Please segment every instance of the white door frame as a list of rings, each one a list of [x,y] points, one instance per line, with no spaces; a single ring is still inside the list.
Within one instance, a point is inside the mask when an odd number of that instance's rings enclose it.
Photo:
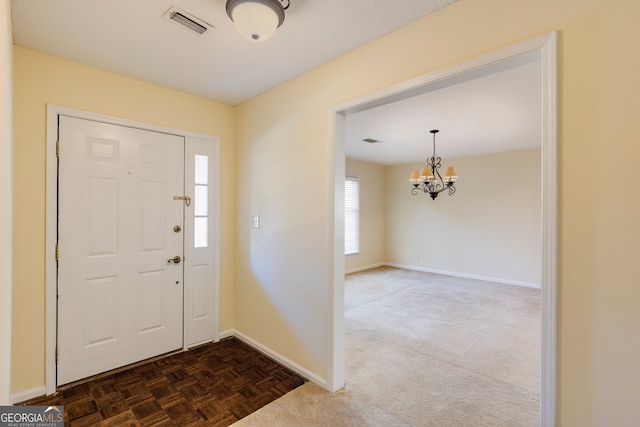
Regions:
[[[345,165],[345,115],[364,110],[409,97],[435,87],[446,80],[467,79],[475,73],[481,73],[487,66],[496,65],[523,55],[539,55],[542,65],[542,92],[543,100],[542,123],[542,235],[543,243],[541,289],[541,362],[540,421],[541,427],[553,427],[556,423],[556,369],[557,347],[557,151],[557,34],[555,31],[426,75],[415,78],[333,106],[331,110],[331,138],[329,159],[330,195],[329,216],[334,219],[329,225],[329,246],[332,251],[329,261],[332,271],[329,287],[330,315],[330,339],[328,387],[329,391],[337,391],[345,385],[344,272],[344,187]]]
[[[213,287],[214,303],[213,310],[214,332],[213,341],[219,341],[219,250],[220,238],[219,213],[220,209],[219,200],[219,163],[219,137],[155,125],[62,107],[57,105],[47,104],[46,165],[46,216],[45,287],[45,304],[46,310],[45,321],[45,390],[47,395],[54,393],[57,388],[55,351],[57,342],[57,269],[55,257],[55,246],[57,242],[57,194],[58,190],[56,144],[58,137],[58,116],[63,115],[117,125],[182,136],[185,138],[185,146],[194,140],[211,142],[216,154],[216,170],[210,172],[213,178],[213,222],[214,268]],[[189,321],[187,321],[188,309],[186,305],[188,301],[189,283],[185,282],[185,296],[183,300],[183,351],[190,347],[187,342]],[[185,270],[190,260],[186,256],[188,248],[185,247]]]
[[[13,112],[12,108],[13,102],[12,94],[13,90],[12,72],[13,56],[11,8],[10,2],[1,2],[0,7],[0,70],[0,90],[5,94],[0,101],[0,198],[3,202],[0,208],[0,234],[2,238],[0,242],[0,405],[11,405],[11,400],[12,303],[13,211]]]

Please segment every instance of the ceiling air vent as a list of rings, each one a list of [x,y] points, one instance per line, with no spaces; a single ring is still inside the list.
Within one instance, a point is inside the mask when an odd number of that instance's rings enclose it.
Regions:
[[[200,36],[206,35],[209,30],[213,28],[211,25],[200,19],[188,13],[173,6],[163,15],[164,18],[177,24],[195,33]]]

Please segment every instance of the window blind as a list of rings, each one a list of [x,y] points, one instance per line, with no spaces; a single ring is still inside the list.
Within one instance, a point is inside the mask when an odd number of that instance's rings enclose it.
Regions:
[[[359,253],[359,178],[354,176],[346,176],[345,179],[345,255]]]

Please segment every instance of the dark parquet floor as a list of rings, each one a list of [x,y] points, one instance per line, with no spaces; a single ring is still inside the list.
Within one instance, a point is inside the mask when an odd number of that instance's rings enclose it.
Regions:
[[[197,347],[190,350],[154,360],[62,388],[54,395],[31,400],[22,404],[51,406],[64,405],[65,426],[75,427],[86,426],[227,426],[253,412],[304,383],[304,379],[236,338],[228,338],[218,342]]]

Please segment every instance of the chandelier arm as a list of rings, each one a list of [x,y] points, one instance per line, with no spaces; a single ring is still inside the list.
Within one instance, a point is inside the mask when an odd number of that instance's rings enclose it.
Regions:
[[[443,187],[444,185],[444,181],[438,169],[435,169],[435,174],[437,174],[437,178],[438,178],[437,184],[439,187]],[[439,165],[438,168],[440,167]]]
[[[426,160],[427,165],[432,167],[432,169],[439,168],[441,167],[441,158],[438,156],[433,156],[429,158]]]

